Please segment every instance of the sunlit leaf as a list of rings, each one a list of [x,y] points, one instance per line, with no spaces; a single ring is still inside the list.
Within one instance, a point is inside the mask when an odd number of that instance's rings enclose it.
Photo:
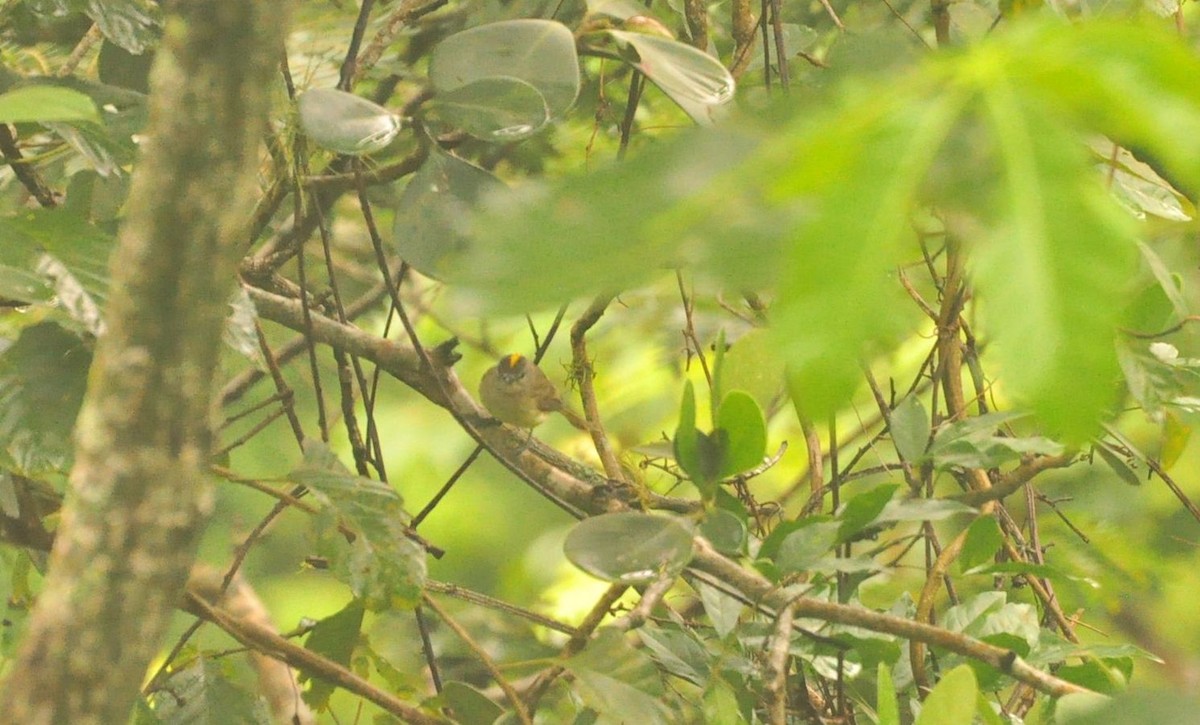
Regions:
[[[95,103],[87,95],[71,89],[52,85],[26,85],[0,94],[0,123],[16,123],[62,121],[99,121],[99,116]]]
[[[977,691],[975,675],[969,666],[962,665],[946,673],[925,699],[914,725],[971,725],[974,719]]]
[[[999,79],[985,90],[985,103],[1002,168],[1000,214],[994,231],[975,251],[971,265],[989,329],[998,341],[994,354],[1007,388],[1030,404],[1051,429],[1076,442],[1094,433],[1099,421],[1114,402],[1111,383],[1119,371],[1112,340],[1123,309],[1127,282],[1134,273],[1136,260],[1129,220],[1106,198],[1097,180],[1087,174],[1082,145],[1047,109],[1031,104],[1005,80]]]

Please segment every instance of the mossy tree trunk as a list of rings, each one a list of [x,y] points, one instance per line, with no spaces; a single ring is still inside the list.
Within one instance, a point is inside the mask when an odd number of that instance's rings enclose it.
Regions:
[[[80,420],[71,488],[51,558],[46,586],[31,615],[28,634],[0,698],[0,723],[125,723],[149,663],[156,652],[184,587],[212,498],[206,472],[211,440],[210,405],[237,254],[250,214],[261,138],[268,113],[268,88],[281,55],[285,13],[281,3],[268,0],[213,2],[182,0],[169,5],[153,77],[148,133],[113,262],[106,335],[100,339]]]

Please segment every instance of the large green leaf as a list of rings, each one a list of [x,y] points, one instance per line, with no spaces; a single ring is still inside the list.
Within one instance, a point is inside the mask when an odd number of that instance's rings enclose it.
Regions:
[[[445,39],[435,48],[430,60],[429,79],[438,94],[452,93],[477,82],[499,78],[521,81],[540,94],[550,117],[560,117],[572,106],[579,91],[580,74],[574,38],[570,30],[560,23],[537,19],[520,19],[487,24],[463,31]]]
[[[455,278],[462,273],[458,271],[472,244],[466,232],[466,222],[470,209],[487,195],[502,192],[505,188],[504,183],[487,171],[448,153],[434,149],[420,169],[409,181],[398,201],[393,226],[393,233],[397,250],[403,260],[425,275],[437,278]]]
[[[914,249],[909,217],[925,176],[967,100],[962,90],[951,88],[930,97],[913,96],[930,90],[900,82],[903,92],[882,92],[862,97],[817,121],[800,142],[777,150],[786,157],[808,159],[791,170],[779,168],[779,181],[772,195],[806,197],[815,207],[811,219],[794,230],[785,263],[774,320],[778,338],[789,361],[789,388],[796,406],[810,419],[821,420],[846,402],[862,378],[857,366],[848,364],[894,336],[910,322],[896,312],[910,308],[901,301],[897,287],[889,281],[889,271]]]
[[[973,250],[971,268],[988,327],[997,344],[993,352],[1005,387],[1028,401],[1044,422],[1068,438],[1079,442],[1094,433],[1100,419],[1115,401],[1112,384],[1120,375],[1113,340],[1125,303],[1125,291],[1137,267],[1130,220],[1105,195],[1097,177],[1090,172],[1080,139],[1062,124],[1051,110],[1030,101],[1007,78],[997,77],[984,90],[984,105],[1003,172],[998,192],[999,212],[991,230]]]
[[[668,38],[623,30],[607,30],[608,34],[616,40],[625,59],[640,71],[699,124],[710,124],[719,118],[723,109],[733,100],[736,84],[729,72],[717,59],[693,47]]]
[[[99,121],[98,110],[91,98],[84,94],[68,88],[49,85],[26,85],[9,91],[0,95],[0,123],[13,123],[80,120],[85,121]]]
[[[628,583],[651,581],[662,575],[670,576],[682,571],[691,559],[693,534],[690,523],[679,519],[636,512],[618,512],[585,519],[572,528],[564,543],[564,550],[568,559],[581,569],[603,580]]]
[[[662,701],[663,685],[654,664],[645,653],[634,648],[613,628],[604,628],[582,652],[568,660],[565,665],[576,678],[574,691],[589,707],[606,716],[610,722],[665,723],[670,722],[669,712]]]
[[[969,725],[973,722],[978,692],[974,673],[969,666],[962,665],[946,673],[924,701],[920,714],[916,721],[916,725]]]

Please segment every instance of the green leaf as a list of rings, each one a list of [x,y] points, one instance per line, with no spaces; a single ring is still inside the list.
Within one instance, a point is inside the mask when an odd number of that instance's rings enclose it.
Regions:
[[[1131,466],[1129,461],[1112,450],[1109,444],[1101,440],[1096,442],[1094,449],[1105,463],[1111,468],[1124,483],[1133,486],[1141,486],[1143,479]]]
[[[767,437],[766,424],[762,411],[751,396],[741,391],[731,391],[722,401],[717,413],[717,428],[725,433],[726,446],[722,460],[719,477],[724,478],[752,469],[762,464],[766,451]]]
[[[87,95],[71,89],[52,85],[26,85],[0,94],[0,123],[18,123],[60,121],[86,121],[99,122],[99,116],[95,103]]]
[[[1105,195],[1098,179],[1089,172],[1079,139],[1050,108],[1031,101],[1013,82],[997,77],[981,91],[1003,173],[999,191],[999,213],[993,232],[973,251],[971,267],[987,325],[995,337],[995,354],[1008,388],[1019,398],[1025,399],[1047,425],[1072,442],[1086,440],[1115,401],[1109,381],[1119,373],[1113,340],[1125,304],[1127,283],[1137,268],[1130,221]]]
[[[637,635],[656,662],[667,672],[697,685],[702,685],[708,676],[709,653],[692,633],[678,628],[669,628],[649,623],[637,629]]]
[[[97,62],[98,76],[103,83],[143,93],[149,93],[149,74],[154,58],[153,51],[134,54],[114,43],[106,40],[102,43]]]
[[[456,681],[450,681],[445,683],[440,694],[446,703],[453,711],[455,722],[465,725],[493,725],[503,713],[503,709],[479,690],[467,683]]]
[[[571,529],[564,543],[564,552],[570,561],[584,571],[600,579],[613,582],[631,583],[651,581],[662,575],[675,576],[691,561],[693,532],[685,520],[635,512],[618,512],[585,519]]]
[[[370,154],[381,150],[389,145],[401,129],[401,120],[388,110],[365,99],[337,89],[316,88],[304,92],[297,100],[300,125],[305,134],[320,146],[336,153],[358,156]]]
[[[727,126],[702,133],[683,133],[645,153],[560,180],[552,187],[530,183],[505,194],[492,194],[470,220],[470,230],[479,243],[465,263],[465,280],[492,312],[519,312],[556,305],[587,293],[627,289],[662,274],[685,258],[702,261],[699,268],[753,287],[774,273],[758,261],[778,252],[781,246],[779,228],[771,215],[745,218],[731,231],[724,210],[732,198],[751,193],[728,179],[730,169],[741,165],[759,142],[753,134]]]
[[[485,196],[506,190],[503,182],[489,172],[464,160],[435,148],[417,173],[413,175],[398,200],[393,226],[393,234],[397,250],[402,259],[422,273],[433,278],[455,278],[464,259],[473,256],[465,221],[470,212]]]
[[[896,689],[891,676],[890,667],[880,661],[877,671],[877,697],[876,706],[878,721],[878,725],[901,725]]]
[[[574,692],[590,707],[616,722],[669,723],[669,716],[661,698],[663,687],[656,667],[646,654],[633,648],[623,637],[621,633],[611,628],[604,628],[581,653],[563,663],[576,677]]]
[[[774,346],[774,340],[766,329],[754,329],[735,340],[724,353],[721,373],[717,389],[717,400],[723,399],[731,390],[742,390],[751,395],[762,409],[766,410],[782,390],[784,382],[784,366]]]
[[[781,543],[776,559],[776,563],[781,573],[785,574],[808,571],[830,551],[837,543],[840,526],[838,522],[807,519],[798,528],[786,536]]]
[[[838,542],[848,542],[857,534],[873,524],[884,511],[901,485],[897,484],[882,484],[871,490],[857,495],[850,499],[837,517],[842,522],[838,532]]]
[[[946,138],[958,120],[967,98],[961,89],[926,90],[922,77],[899,77],[891,87],[837,106],[837,111],[820,115],[784,149],[780,143],[775,153],[807,162],[770,170],[779,177],[767,194],[780,203],[789,196],[813,205],[805,223],[795,227],[783,261],[779,295],[773,310],[772,328],[788,362],[789,390],[798,412],[812,420],[823,420],[848,402],[862,377],[853,361],[891,341],[914,321],[904,316],[911,310],[888,275],[912,251],[914,240],[909,216],[925,177]]]
[[[97,25],[106,39],[132,54],[141,54],[157,41],[160,32],[161,14],[158,4],[152,0],[87,0],[86,13]]]
[[[422,549],[405,536],[404,524],[409,518],[403,509],[399,495],[387,484],[355,475],[345,468],[326,444],[308,438],[304,443],[304,462],[289,474],[289,479],[308,488],[314,497],[325,508],[318,520],[323,548],[334,562],[334,570],[350,587],[355,596],[372,612],[397,607],[410,608],[416,604],[426,575],[425,553]],[[339,521],[353,533],[353,541],[347,541],[336,525]]]
[[[967,535],[960,554],[958,563],[961,571],[967,571],[978,565],[991,561],[1003,542],[1003,535],[995,518],[991,516],[981,516],[968,527]]]
[[[695,580],[690,583],[699,595],[705,611],[718,636],[724,638],[736,628],[746,607],[744,602],[717,588],[706,584],[699,580]]]
[[[159,722],[165,725],[191,725],[207,723],[227,723],[231,725],[269,725],[272,721],[263,701],[233,682],[220,663],[200,657],[183,668],[172,673],[152,696],[153,711]]]
[[[361,601],[356,599],[351,601],[340,611],[319,621],[314,625],[305,642],[306,649],[345,667],[349,666],[360,635],[365,610]],[[305,702],[320,710],[327,708],[330,697],[337,687],[333,682],[319,678],[311,678],[301,673],[300,682],[311,679],[311,684],[304,696]]]
[[[733,512],[720,508],[713,508],[705,513],[704,517],[699,524],[698,533],[706,538],[714,547],[717,551],[729,555],[736,555],[744,551],[748,538],[747,526],[745,521]]]
[[[728,447],[728,432],[720,429],[707,434],[695,428],[695,396],[691,381],[686,381],[681,403],[680,422],[673,440],[676,461],[700,491],[704,500],[711,500],[716,492],[715,488],[726,459]]]
[[[923,456],[928,445],[931,428],[930,418],[920,400],[914,395],[908,395],[890,413],[890,433],[896,449],[902,460],[912,463],[919,461]]]
[[[574,38],[570,30],[560,23],[537,19],[522,19],[492,23],[471,28],[446,38],[434,50],[430,58],[429,80],[439,95],[453,92],[480,81],[502,78],[518,81],[528,85],[544,99],[544,107],[549,117],[560,117],[572,106],[579,91],[580,74]]]
[[[971,468],[991,468],[1029,454],[1059,455],[1066,449],[1061,443],[1042,437],[1028,437],[1020,438],[996,435],[996,429],[1007,422],[1023,417],[1024,413],[1006,412],[976,416],[944,426],[937,432],[927,454],[938,468],[957,466]]]
[[[721,678],[715,678],[708,683],[702,697],[702,704],[703,722],[710,723],[721,723],[731,725],[737,725],[748,722],[740,707],[735,690]]]
[[[736,84],[729,72],[717,59],[693,47],[668,38],[640,33],[611,29],[606,32],[617,41],[622,57],[641,72],[699,124],[710,124],[719,118],[724,107],[733,100]]]
[[[890,500],[875,521],[880,522],[907,521],[935,521],[945,519],[953,516],[977,513],[977,509],[953,500],[943,499],[912,498],[900,500]]]
[[[40,473],[67,470],[73,449],[73,429],[83,399],[93,352],[76,336],[53,322],[42,322],[24,329],[16,341],[0,347],[0,447],[15,461],[20,472],[35,478]]]
[[[961,665],[946,673],[925,700],[914,725],[972,725],[978,691],[973,671],[966,665]]]
[[[517,141],[540,132],[550,120],[550,112],[544,97],[535,87],[517,78],[499,77],[487,77],[464,85],[439,95],[431,106],[444,120],[481,139],[503,142]]]

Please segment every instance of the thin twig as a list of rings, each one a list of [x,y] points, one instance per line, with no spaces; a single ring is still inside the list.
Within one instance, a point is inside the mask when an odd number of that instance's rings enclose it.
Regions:
[[[518,719],[525,725],[534,725],[525,703],[500,671],[496,664],[488,654],[454,618],[430,597],[426,594],[422,598],[424,605],[434,611],[438,616],[459,638],[475,655],[501,689],[512,706]]]

